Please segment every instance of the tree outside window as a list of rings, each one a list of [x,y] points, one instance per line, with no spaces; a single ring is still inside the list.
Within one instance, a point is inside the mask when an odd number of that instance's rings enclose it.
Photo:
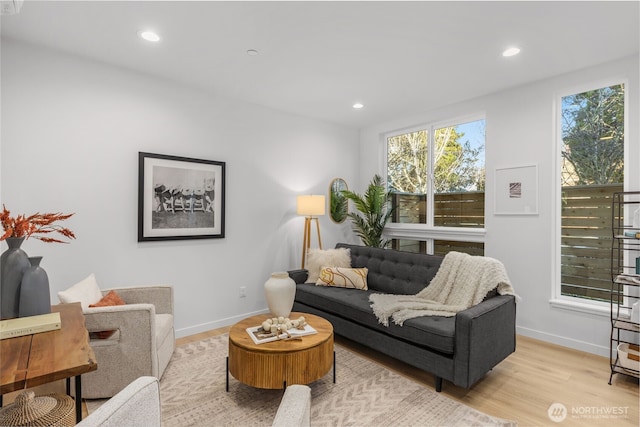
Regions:
[[[611,199],[614,192],[623,191],[625,140],[624,136],[625,86],[619,84],[562,97],[560,106],[561,136],[560,147],[561,163],[561,264],[560,295],[570,297],[605,302],[609,301],[611,241]]]

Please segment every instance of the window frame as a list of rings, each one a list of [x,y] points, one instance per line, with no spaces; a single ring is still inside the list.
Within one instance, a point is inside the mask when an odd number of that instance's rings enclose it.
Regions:
[[[380,175],[383,179],[388,190],[388,138],[418,131],[428,131],[427,154],[429,156],[428,169],[427,173],[429,186],[426,197],[427,209],[426,208],[427,224],[396,223],[388,222],[384,231],[385,237],[392,239],[405,239],[426,241],[427,245],[427,253],[433,253],[434,240],[447,240],[469,242],[485,243],[486,228],[452,227],[434,226],[434,199],[433,182],[434,160],[432,155],[435,142],[435,130],[446,127],[459,125],[484,119],[486,128],[486,112],[478,112],[472,114],[457,116],[449,119],[434,121],[380,133],[381,141],[382,161]],[[486,173],[486,150],[487,140],[485,131],[485,175]],[[486,223],[487,202],[485,198],[485,225]]]
[[[552,219],[554,236],[551,253],[551,285],[549,302],[552,307],[567,310],[599,315],[610,317],[610,302],[592,300],[585,298],[566,295],[562,295],[562,265],[561,261],[562,251],[561,247],[562,231],[562,204],[561,200],[562,190],[562,150],[563,146],[562,133],[562,101],[564,97],[617,85],[624,85],[625,89],[624,96],[624,169],[623,188],[628,190],[630,182],[630,145],[628,136],[629,128],[629,78],[611,77],[574,86],[557,92],[553,101],[554,139],[552,158],[553,170],[552,176],[554,184],[552,190]]]

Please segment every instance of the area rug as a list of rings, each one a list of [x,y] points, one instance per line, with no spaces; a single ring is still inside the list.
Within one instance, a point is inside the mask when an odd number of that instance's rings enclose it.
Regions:
[[[514,422],[493,417],[468,407],[340,346],[336,344],[337,369],[337,381],[334,385],[332,372],[310,385],[312,391],[311,426],[318,426],[516,426]],[[163,427],[206,426],[232,427],[237,426],[271,426],[282,396],[282,390],[266,390],[249,387],[230,377],[230,392],[225,392],[226,358],[228,351],[228,337],[226,334],[181,346],[176,349],[160,383]]]

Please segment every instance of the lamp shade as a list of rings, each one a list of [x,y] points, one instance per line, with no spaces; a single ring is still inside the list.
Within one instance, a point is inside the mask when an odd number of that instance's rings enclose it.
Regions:
[[[325,214],[325,195],[301,195],[297,197],[297,214],[307,216],[316,216]]]

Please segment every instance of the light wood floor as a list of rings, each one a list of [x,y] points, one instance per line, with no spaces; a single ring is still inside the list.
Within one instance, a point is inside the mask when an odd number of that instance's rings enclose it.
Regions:
[[[444,380],[442,394],[485,413],[518,422],[519,426],[543,426],[547,425],[586,426],[640,426],[638,380],[624,375],[615,375],[612,385],[608,385],[610,370],[609,359],[518,335],[516,352],[509,356],[469,390],[457,387]],[[336,343],[434,389],[434,379],[431,375],[340,337],[336,337]],[[552,422],[547,413],[549,407],[555,403],[562,403],[567,409],[567,418],[561,423]],[[228,327],[176,340],[178,345],[226,333]],[[428,401],[424,408],[428,411]]]
[[[609,359],[521,336],[517,336],[517,351],[502,362],[469,390],[457,387],[444,380],[442,394],[485,413],[518,422],[519,426],[545,426],[549,425],[568,426],[640,426],[638,380],[622,375],[615,375],[612,385],[608,385],[609,375]],[[423,384],[427,387],[434,388],[433,376],[340,337],[335,337],[337,343],[371,360]],[[553,403],[562,403],[568,410],[567,418],[561,423],[553,423],[546,412]],[[178,339],[177,346],[226,333],[229,328],[222,328]],[[55,392],[64,393],[64,382],[61,381],[36,390],[37,394]],[[15,393],[5,395],[5,405],[13,400]],[[424,408],[428,411],[428,401]]]

